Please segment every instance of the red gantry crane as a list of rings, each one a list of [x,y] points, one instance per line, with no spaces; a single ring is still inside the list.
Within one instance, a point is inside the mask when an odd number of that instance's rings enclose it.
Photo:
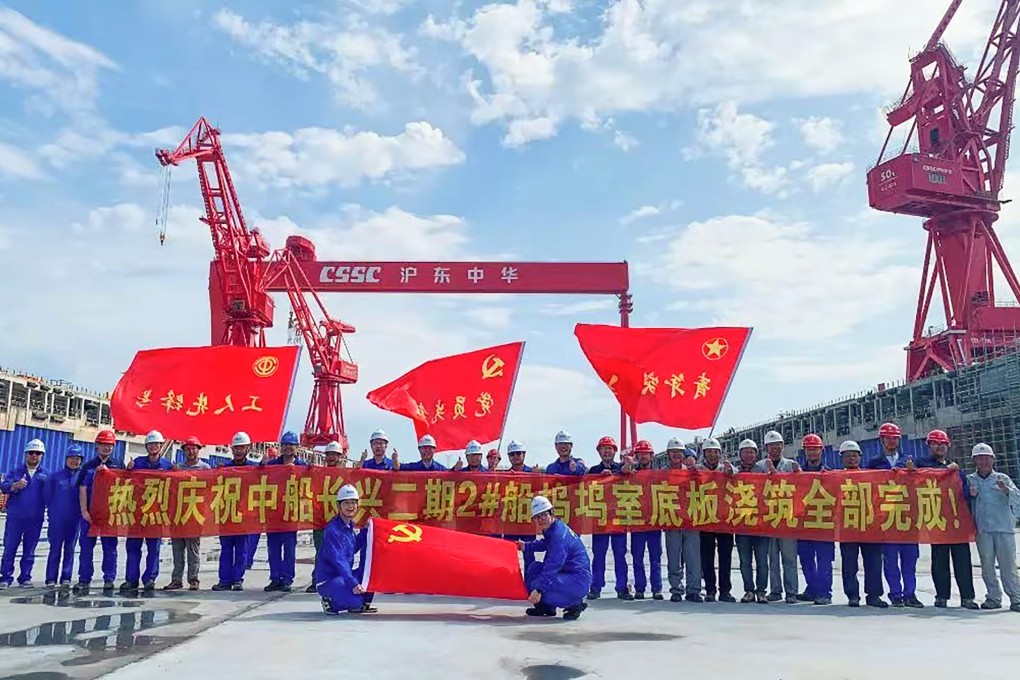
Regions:
[[[977,71],[970,80],[941,38],[963,1],[954,0],[923,50],[910,60],[911,79],[903,96],[885,115],[891,127],[876,165],[867,175],[869,203],[876,210],[922,217],[928,237],[912,339],[908,347],[906,379],[912,381],[936,372],[951,371],[977,362],[1020,344],[1020,285],[992,226],[999,216],[1004,175],[1009,149],[1018,65],[1018,19],[1020,0],[1002,0]],[[943,302],[946,328],[927,332],[925,326],[936,286]],[[895,150],[890,144],[894,129],[909,122],[910,127],[902,146]],[[1011,294],[1007,301],[995,301],[995,274],[1000,274]]]
[[[343,417],[340,385],[356,383],[358,375],[357,365],[343,359],[344,335],[355,331],[354,327],[332,318],[309,282],[302,264],[316,260],[314,243],[297,235],[288,237],[285,248],[272,252],[257,228],[249,229],[243,215],[219,138],[220,132],[202,117],[175,150],[157,150],[155,155],[165,170],[160,219],[162,225],[161,244],[165,236],[169,183],[169,168],[189,159],[196,161],[205,214],[202,220],[209,226],[214,252],[210,273],[212,343],[245,346],[265,346],[265,328],[273,326],[274,301],[270,290],[285,290],[293,310],[292,325],[299,330],[310,357],[314,374],[314,386],[301,444],[311,447],[339,440],[346,452],[348,445]]]

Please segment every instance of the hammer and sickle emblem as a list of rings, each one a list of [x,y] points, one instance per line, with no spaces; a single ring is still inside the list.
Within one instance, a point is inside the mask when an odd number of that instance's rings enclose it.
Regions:
[[[616,374],[612,375],[606,385],[614,392],[616,391],[614,387],[619,379]]]
[[[393,527],[387,541],[388,543],[397,542],[405,543],[414,542],[421,542],[422,538],[422,527],[415,525],[411,525],[402,523]]]
[[[252,370],[257,377],[263,378],[267,378],[273,375],[277,370],[279,366],[279,358],[267,355],[256,359],[252,366]]]
[[[483,361],[482,368],[482,375],[483,379],[488,379],[498,377],[502,377],[504,373],[503,369],[506,363],[495,354],[491,354]]]

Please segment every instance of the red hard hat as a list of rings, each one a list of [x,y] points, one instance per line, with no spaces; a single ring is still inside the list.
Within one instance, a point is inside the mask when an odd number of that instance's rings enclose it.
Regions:
[[[195,436],[190,436],[184,442],[183,446],[195,446],[201,448],[202,444],[200,440]]]
[[[932,430],[927,436],[927,440],[929,444],[950,444],[950,439],[947,433],[941,430]]]
[[[604,436],[598,441],[596,449],[597,450],[603,446],[611,446],[614,450],[618,450],[618,446],[614,438],[608,436]]]
[[[879,437],[901,437],[901,430],[899,426],[894,423],[886,422],[881,425],[879,431]]]
[[[635,443],[633,450],[636,453],[654,453],[654,450],[650,442],[646,440],[640,440]]]
[[[98,432],[95,442],[98,444],[116,444],[116,436],[113,430],[105,429]]]
[[[812,433],[804,436],[802,443],[802,448],[807,449],[805,448],[813,447],[824,448],[824,443],[820,436]]]
[[[497,456],[499,456],[499,452],[498,449],[492,448],[494,449],[490,449],[487,453],[487,456],[493,456],[494,453]]]

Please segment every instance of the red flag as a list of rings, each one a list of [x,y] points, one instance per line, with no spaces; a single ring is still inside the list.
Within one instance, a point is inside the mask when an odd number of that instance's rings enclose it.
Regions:
[[[286,415],[298,361],[298,346],[253,348],[232,346],[187,348],[170,348],[139,351],[115,388],[111,400],[111,414],[118,429],[134,433],[143,433],[153,429],[160,430],[168,439],[181,440],[193,435],[208,443],[228,443],[235,432],[246,431],[254,441],[274,441],[279,438]]]
[[[525,586],[515,542],[433,527],[373,518],[369,521],[368,547],[363,582],[365,589],[370,592],[436,595],[513,600],[527,600],[528,594]]]
[[[440,450],[461,449],[472,439],[484,444],[500,438],[525,343],[517,342],[431,360],[417,367],[393,381],[370,392],[367,397],[370,402],[382,409],[394,412],[413,419],[418,438],[427,433],[436,438]]]
[[[742,327],[722,327],[691,329],[649,328],[624,328],[607,325],[576,324],[575,333],[582,350],[596,372],[614,394],[626,413],[637,422],[656,422],[667,426],[691,429],[711,427],[715,421],[751,331]]]

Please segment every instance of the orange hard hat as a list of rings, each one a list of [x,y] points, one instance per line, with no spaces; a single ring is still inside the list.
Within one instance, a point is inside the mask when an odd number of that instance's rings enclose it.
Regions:
[[[648,440],[639,440],[634,444],[633,451],[636,453],[654,453],[654,449],[651,444]]]
[[[802,443],[802,448],[806,449],[812,447],[823,448],[824,444],[820,436],[812,433],[804,436]]]
[[[113,430],[105,429],[98,432],[95,442],[98,444],[116,444],[116,436]]]
[[[614,438],[610,436],[604,436],[598,441],[596,449],[598,449],[604,446],[611,446],[614,450],[618,450],[618,446]]]

